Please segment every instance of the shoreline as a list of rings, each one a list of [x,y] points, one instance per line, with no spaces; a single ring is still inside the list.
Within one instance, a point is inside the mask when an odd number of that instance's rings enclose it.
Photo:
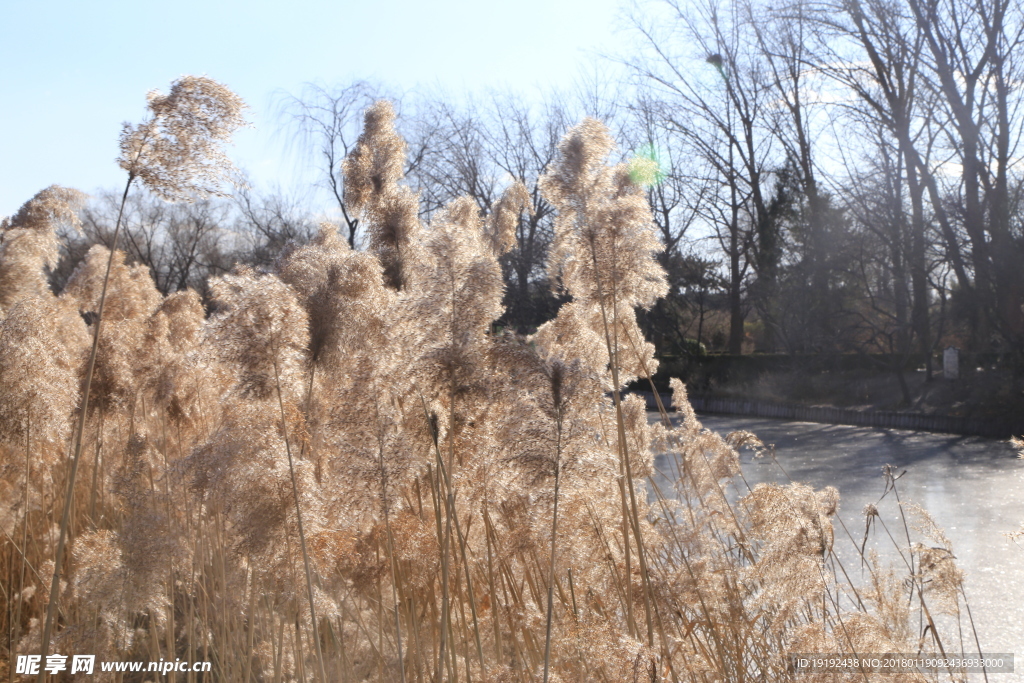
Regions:
[[[694,410],[699,413],[749,416],[774,419],[806,422],[874,427],[1004,439],[1024,434],[1024,419],[1012,420],[865,409],[848,408],[826,405],[806,405],[767,401],[690,395],[689,400]],[[628,392],[643,396],[647,403],[648,410],[658,410],[653,391]],[[666,409],[671,409],[671,393],[659,393]]]

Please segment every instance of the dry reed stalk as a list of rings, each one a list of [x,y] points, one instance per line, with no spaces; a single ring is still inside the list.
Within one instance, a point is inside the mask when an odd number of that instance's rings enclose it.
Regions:
[[[41,642],[41,657],[45,662],[49,649],[49,644],[54,614],[57,604],[61,573],[73,499],[75,481],[82,451],[85,425],[88,413],[89,396],[95,367],[107,290],[114,255],[121,226],[124,208],[130,188],[135,176],[130,172],[121,200],[110,252],[103,281],[94,327],[93,340],[88,361],[79,417],[74,440],[74,453],[67,478],[67,487],[65,495],[54,562],[54,572],[51,580],[50,593]],[[41,683],[45,680],[46,672],[41,669],[37,680]]]
[[[75,484],[82,451],[89,401],[114,255],[120,233],[126,200],[134,180],[138,177],[155,189],[170,196],[191,190],[216,192],[216,188],[195,186],[193,176],[216,181],[230,166],[217,147],[220,140],[229,139],[232,131],[242,122],[240,111],[244,105],[234,94],[211,80],[187,77],[175,83],[168,97],[152,96],[149,105],[155,117],[135,130],[126,125],[122,137],[122,157],[119,161],[129,175],[122,195],[97,309],[78,422],[74,439],[74,453],[71,462],[56,548],[49,600],[41,641],[41,656],[44,661],[48,653],[70,523]],[[201,99],[215,107],[206,111],[207,117],[180,118],[180,108],[192,109],[195,101]],[[192,142],[183,157],[179,148],[167,148],[156,134],[164,131],[177,142]],[[222,158],[225,164],[202,167],[205,160],[192,156],[195,152],[206,153],[215,159]],[[41,669],[38,680],[44,681],[47,672]]]
[[[318,621],[316,617],[312,575],[300,508],[298,488],[287,428],[287,418],[282,397],[276,347],[273,356],[273,363],[277,395],[280,412],[282,430],[288,461],[297,524],[305,575],[315,650],[317,658],[319,673],[319,680],[326,683],[327,679],[319,633]],[[296,642],[298,648],[300,639],[298,621],[296,624]]]
[[[544,661],[544,675],[543,682],[548,683],[553,609],[553,590],[555,582],[555,565],[557,542],[557,532],[559,489],[561,474],[562,423],[559,390],[557,383],[553,392],[558,417],[556,421],[556,451],[554,465],[555,469],[554,480],[554,497],[552,513],[551,541],[546,612]]]
[[[449,474],[449,469],[444,466],[440,459],[440,455],[438,452],[438,465],[445,483],[446,492],[448,497],[447,509],[453,520],[463,565],[465,571],[466,589],[471,609],[474,639],[482,671],[486,673],[487,666],[483,653],[478,622],[476,602],[467,554],[465,537],[462,532],[455,504],[455,495]],[[449,468],[453,462],[450,453]]]
[[[14,621],[10,625],[12,631],[10,643],[19,642],[21,618],[25,586],[26,570],[29,564],[26,553],[28,546],[29,498],[30,468],[30,443],[27,430],[26,437],[24,499],[24,519],[22,527],[22,542],[19,550],[12,542],[12,551],[17,548],[21,557],[21,566],[17,604]],[[8,665],[10,682],[13,683],[13,671]]]
[[[249,683],[251,679],[251,667],[256,626],[255,621],[255,595],[256,591],[255,578],[250,568],[251,562],[251,558],[247,559],[246,585],[249,593],[248,610],[248,618],[247,639],[245,652],[249,653],[246,657],[244,671],[244,679],[245,683]]]
[[[383,458],[384,458],[383,449],[379,448],[379,460],[382,503],[386,530],[387,551],[391,573],[392,597],[395,607],[395,628],[400,674],[400,680],[405,683],[405,666],[402,648],[402,637],[400,613],[400,604],[398,594],[398,582],[394,551],[394,540],[391,527],[387,493],[387,482]]]

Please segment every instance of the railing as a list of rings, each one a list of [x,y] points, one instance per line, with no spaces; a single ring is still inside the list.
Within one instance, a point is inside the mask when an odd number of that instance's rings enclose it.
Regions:
[[[930,415],[900,412],[852,409],[826,406],[806,406],[739,399],[690,396],[690,402],[696,412],[752,416],[765,418],[863,426],[1003,438],[1024,434],[1024,418],[1015,421],[981,418],[941,415]],[[651,411],[657,408],[651,391],[637,393],[644,395]],[[667,408],[670,403],[670,395],[662,394],[662,401]]]

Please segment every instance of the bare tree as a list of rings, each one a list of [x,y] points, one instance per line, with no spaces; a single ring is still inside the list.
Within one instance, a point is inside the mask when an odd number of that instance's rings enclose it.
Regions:
[[[315,233],[316,224],[312,217],[295,201],[279,193],[259,195],[246,187],[236,192],[234,199],[237,212],[234,222],[234,231],[239,241],[234,247],[234,255],[238,261],[268,268],[291,245],[301,245],[309,241]]]
[[[539,179],[551,162],[556,158],[559,141],[571,124],[567,105],[555,94],[541,107],[531,108],[513,93],[491,93],[489,124],[487,131],[487,147],[496,169],[505,179],[522,181],[530,195],[532,212],[522,215],[516,231],[516,246],[502,259],[510,294],[506,299],[508,324],[525,331],[554,316],[558,305],[546,277],[545,266],[548,248],[553,237],[554,208],[543,198],[539,188]]]
[[[278,102],[279,112],[293,127],[294,141],[315,158],[319,177],[319,184],[329,192],[341,213],[350,246],[354,248],[358,221],[349,211],[344,195],[344,186],[341,165],[357,138],[364,109],[378,97],[378,88],[365,81],[357,81],[350,84],[333,88],[311,83],[305,85],[300,95],[282,93]]]
[[[832,197],[822,185],[817,157],[819,150],[815,142],[823,127],[823,108],[819,96],[825,79],[812,64],[820,26],[810,5],[802,0],[778,3],[772,1],[740,0],[757,48],[757,58],[764,66],[764,76],[773,93],[773,104],[767,108],[772,134],[784,154],[784,160],[776,166],[776,190],[767,207],[769,233],[778,241],[777,268],[785,261],[805,277],[804,316],[816,322],[803,330],[811,348],[825,348],[834,343],[837,331],[833,301],[835,284],[833,254],[839,250],[845,223],[834,206]],[[792,337],[781,330],[777,309],[790,294],[781,292],[773,278],[759,278],[763,288],[777,287],[775,291],[761,291],[755,299],[771,338]],[[778,224],[786,211],[789,215],[789,226]],[[785,276],[791,287],[794,277],[792,272]]]
[[[544,268],[552,233],[553,207],[543,199],[537,184],[547,165],[556,157],[558,142],[571,123],[567,106],[558,94],[552,95],[545,104],[530,106],[519,93],[494,91],[484,100],[469,100],[459,105],[453,98],[440,96],[418,103],[418,116],[411,126],[418,138],[423,151],[421,161],[410,173],[410,182],[420,193],[422,210],[427,215],[459,196],[471,196],[482,215],[489,215],[504,189],[514,181],[522,182],[530,195],[532,211],[521,216],[516,229],[516,245],[501,259],[507,287],[505,301],[506,313],[500,322],[526,332],[554,316],[558,302],[550,291]]]
[[[728,292],[730,315],[729,352],[739,354],[744,334],[743,296],[748,266],[754,265],[761,291],[773,291],[781,250],[779,240],[769,216],[765,187],[772,168],[774,139],[770,127],[768,106],[772,93],[765,69],[753,48],[751,24],[736,5],[721,5],[714,0],[685,5],[677,0],[665,0],[668,18],[662,22],[634,15],[634,24],[646,47],[644,56],[629,61],[635,72],[662,99],[662,114],[669,131],[686,138],[694,154],[712,166],[721,186],[704,216],[715,229],[728,261]],[[680,44],[688,45],[688,50],[680,51]]]
[[[910,0],[904,6],[875,0],[853,0],[836,6],[823,24],[835,27],[858,45],[864,58],[851,54],[844,66],[831,68],[889,128],[900,144],[911,207],[911,239],[909,258],[913,296],[912,324],[921,350],[931,350],[925,254],[930,241],[926,233],[925,194],[929,199],[944,249],[962,295],[970,299],[971,330],[980,330],[984,321],[1010,348],[1019,348],[1024,336],[1024,314],[1019,307],[1024,288],[1019,266],[1023,239],[1012,218],[1015,156],[1021,134],[1020,97],[1010,85],[1021,78],[1020,46],[1024,24],[1020,4],[1001,0]],[[862,60],[870,65],[866,70],[858,65]]]
[[[689,157],[687,147],[666,127],[661,106],[650,94],[641,90],[631,106],[631,127],[625,130],[624,137],[628,145],[637,151],[638,156],[649,156],[649,160],[658,166],[657,176],[646,191],[654,219],[664,245],[666,255],[679,252],[686,241],[687,232],[699,220],[699,211],[707,199],[714,181],[708,171],[707,164]]]
[[[1020,349],[1024,338],[1024,311],[1019,304],[1024,296],[1024,275],[1020,266],[1024,248],[1024,236],[1011,220],[1011,174],[1022,131],[1019,113],[1022,101],[1019,88],[1014,87],[1024,76],[1020,52],[1024,34],[1024,8],[1014,0],[907,0],[923,43],[922,67],[928,77],[927,85],[939,95],[949,115],[950,146],[961,168],[957,211],[966,239],[966,250],[974,280],[967,273],[967,264],[954,262],[963,287],[972,289],[995,330],[1011,348]],[[951,230],[944,229],[952,259],[961,259]]]
[[[923,44],[912,19],[900,6],[876,0],[853,0],[817,16],[816,20],[834,40],[830,42],[818,40],[819,49],[815,59],[816,67],[856,96],[856,103],[850,107],[853,124],[868,132],[867,139],[875,141],[877,155],[886,155],[889,141],[879,134],[884,129],[895,143],[899,160],[881,166],[884,172],[902,172],[902,178],[888,179],[893,188],[893,220],[882,223],[894,230],[908,230],[909,234],[899,238],[892,236],[892,244],[900,247],[899,251],[889,250],[894,273],[909,271],[910,289],[897,291],[899,316],[910,307],[910,331],[916,340],[916,350],[926,356],[927,374],[931,377],[931,351],[936,337],[932,334],[926,253],[931,237],[928,231],[932,218],[926,215],[924,195],[929,181],[935,183],[929,172],[934,139],[939,126],[929,94],[921,85],[919,54]],[[910,200],[909,225],[905,219],[904,200]],[[949,229],[942,210],[937,219]],[[854,45],[853,52],[843,53],[843,45]],[[850,193],[849,201],[858,204],[857,193]],[[909,342],[905,331],[901,336],[901,344]]]
[[[476,203],[481,213],[487,213],[502,191],[493,158],[487,143],[487,122],[475,102],[471,101],[460,107],[448,96],[437,96],[421,104],[415,126],[419,136],[433,140],[433,144],[424,147],[422,161],[411,175],[411,180],[419,190],[422,210],[427,217],[448,202],[462,195],[471,197]]]
[[[128,262],[147,266],[157,288],[163,295],[189,288],[205,293],[207,279],[230,268],[233,260],[228,238],[231,208],[225,201],[212,199],[200,199],[190,203],[169,204],[141,189],[128,195],[123,216],[120,246],[126,253]],[[55,282],[66,278],[91,245],[100,244],[111,248],[121,193],[104,193],[84,209],[82,217],[83,235],[68,235],[63,262],[57,269]]]
[[[912,278],[908,262],[913,258],[913,235],[907,226],[905,153],[886,123],[870,118],[864,131],[875,140],[873,158],[862,160],[867,166],[852,178],[857,189],[847,197],[847,209],[856,226],[852,241],[855,254],[847,271],[860,296],[847,308],[854,319],[849,339],[856,340],[858,349],[887,354],[890,360],[887,368],[897,377],[906,404],[911,400],[905,374],[914,347],[911,343],[915,322],[910,314],[910,283]]]
[[[688,352],[686,337],[696,321],[698,343],[702,335],[710,283],[719,284],[709,271],[721,265],[691,254],[696,240],[691,229],[700,223],[715,190],[716,179],[711,166],[699,158],[693,158],[683,137],[675,135],[666,127],[660,103],[641,89],[628,109],[631,115],[622,133],[625,143],[636,152],[632,163],[645,163],[657,169],[648,180],[647,194],[655,224],[665,249],[658,257],[669,278],[669,292],[650,311],[639,313],[639,318],[661,352],[677,354]]]

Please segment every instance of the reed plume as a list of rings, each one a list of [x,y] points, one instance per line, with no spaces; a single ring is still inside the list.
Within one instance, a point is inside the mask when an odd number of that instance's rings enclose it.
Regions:
[[[408,267],[416,261],[417,237],[420,227],[417,215],[418,198],[407,186],[398,184],[404,176],[406,144],[394,127],[395,115],[392,105],[382,99],[366,110],[364,121],[364,129],[353,152],[344,160],[345,192],[354,212],[366,222],[369,249],[377,255],[383,267],[385,283],[392,289],[401,290],[410,285]]]
[[[246,124],[244,117],[245,102],[224,85],[204,76],[184,76],[172,83],[168,95],[152,90],[147,96],[148,119],[139,124],[123,124],[120,142],[119,166],[128,173],[129,183],[136,178],[160,197],[171,201],[190,200],[196,197],[221,194],[221,183],[231,180],[234,167],[222,146],[230,142],[235,131]]]
[[[42,190],[22,206],[15,215],[0,220],[0,317],[12,304],[29,297],[52,297],[44,269],[56,267],[59,254],[57,228],[63,224],[77,231],[81,227],[78,213],[87,197],[79,191],[54,185]]]
[[[42,658],[46,658],[58,592],[68,525],[76,477],[81,456],[91,388],[100,341],[107,290],[126,200],[134,179],[138,178],[160,196],[170,199],[184,199],[193,194],[201,196],[217,192],[217,184],[231,168],[221,146],[244,121],[242,117],[243,102],[226,87],[208,78],[187,76],[176,81],[166,97],[154,91],[147,96],[152,117],[138,126],[124,125],[120,139],[121,154],[117,162],[128,174],[95,313],[92,348],[86,365],[83,395],[58,540],[50,597],[42,639]]]

